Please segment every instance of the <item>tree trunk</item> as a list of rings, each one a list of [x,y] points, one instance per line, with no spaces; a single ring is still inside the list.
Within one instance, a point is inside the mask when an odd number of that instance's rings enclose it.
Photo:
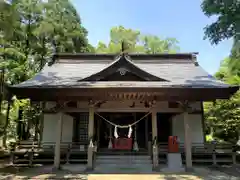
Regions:
[[[4,129],[5,127],[4,131],[3,140],[3,147],[6,148],[7,147],[6,143],[7,139],[7,129],[9,124],[9,120],[10,108],[11,107],[10,104],[10,100],[8,100],[7,112],[6,116],[6,120],[5,124],[6,122]]]
[[[7,148],[7,142],[6,144],[7,140],[7,131],[6,131],[2,139],[3,147],[6,148]]]

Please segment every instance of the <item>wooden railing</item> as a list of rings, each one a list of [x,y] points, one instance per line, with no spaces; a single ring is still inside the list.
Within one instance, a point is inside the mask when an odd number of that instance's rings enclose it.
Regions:
[[[211,152],[216,151],[218,153],[229,153],[235,151],[236,147],[236,146],[229,144],[221,144],[203,143],[192,143],[192,152],[198,152],[213,153]],[[166,143],[158,143],[159,151],[160,152],[168,152],[168,144]],[[180,143],[179,146],[179,151],[184,153],[185,152],[184,148],[184,144],[182,143]]]
[[[16,143],[11,150],[10,161],[12,164],[19,163],[29,164],[30,166],[35,163],[52,163],[54,160],[55,143],[53,142],[45,142],[40,145],[40,146],[33,143],[19,142],[21,143]],[[87,161],[87,156],[88,142],[80,143],[73,142],[73,143],[66,142],[62,142],[60,146],[61,158],[61,163],[86,163]]]
[[[237,156],[236,149],[237,151],[236,146],[229,144],[222,144],[204,143],[192,143],[192,161],[196,163],[211,163],[215,165],[219,163],[231,163],[235,164],[237,163],[236,156]],[[164,155],[168,153],[168,144],[164,143],[160,143],[158,144],[159,156]],[[180,143],[179,146],[179,152],[183,154],[182,155],[183,162],[185,162],[185,155],[184,144]],[[165,160],[161,159],[160,161],[161,163]]]
[[[22,163],[31,165],[35,163],[53,163],[54,159],[55,142],[45,142],[40,145],[34,142],[19,142],[12,146],[10,158],[12,163]],[[232,145],[228,144],[215,144],[207,143],[203,144],[193,143],[192,146],[192,157],[193,163],[211,163],[215,165],[219,163],[230,163],[237,164],[236,155],[237,157],[236,151],[236,147]],[[62,142],[60,147],[61,155],[61,163],[87,163],[87,153],[89,145],[89,142],[78,143],[76,142],[71,143],[67,142]],[[157,143],[159,158],[159,163],[166,163],[166,155],[168,152],[168,145],[163,143]],[[185,157],[184,144],[179,144],[179,150],[182,154],[183,164],[185,161]],[[94,167],[94,163],[97,149],[97,142],[94,142],[94,146],[92,155],[93,155],[92,161]],[[152,155],[153,151],[152,152],[152,144],[150,141],[148,146],[149,146],[151,150],[149,151],[149,155]]]

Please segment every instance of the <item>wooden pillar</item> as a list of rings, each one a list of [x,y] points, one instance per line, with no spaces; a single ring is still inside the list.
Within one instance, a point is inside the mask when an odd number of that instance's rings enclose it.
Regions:
[[[154,111],[152,113],[152,134],[153,150],[152,148],[153,152],[153,168],[157,168],[158,166],[158,151],[157,136],[157,113],[158,112]]]
[[[191,149],[192,151],[191,135],[191,130],[189,124],[188,112],[186,110],[183,114],[184,122],[184,143],[185,149],[186,165],[186,169],[192,169],[192,154]]]
[[[205,144],[206,142],[206,134],[205,131],[206,133],[205,129],[206,131],[205,125],[204,112],[203,102],[200,102],[201,108],[201,122],[202,126],[203,138]]]
[[[44,112],[43,112],[45,107],[45,103],[44,102],[40,102],[41,115],[40,116],[40,136],[38,141],[38,145],[40,145],[42,142],[43,135],[44,123]]]
[[[88,152],[88,158],[87,167],[88,169],[92,169],[93,167],[93,140],[92,140],[94,133],[94,107],[92,106],[90,106],[89,111],[89,115],[88,130],[88,137],[89,141]]]
[[[112,131],[113,133],[113,129],[112,125],[108,124],[107,125],[109,129],[109,138],[108,136],[109,140],[108,145],[108,149],[112,149],[113,147],[113,135]],[[110,121],[111,123],[113,119],[112,113],[109,117]]]
[[[157,130],[157,114],[154,110],[152,113],[152,140],[153,142],[156,136],[157,139],[157,133],[158,135]]]
[[[138,135],[137,132],[137,128],[138,124],[136,124],[134,130],[134,139],[133,150],[138,151],[139,151],[138,141],[137,143],[138,140],[138,136],[137,138]],[[134,118],[134,122],[136,122],[136,117],[137,119],[136,113],[133,113]]]
[[[147,150],[148,148],[148,139],[149,135],[148,128],[148,119],[149,121],[148,115],[145,119],[145,142]]]
[[[54,162],[54,167],[55,169],[59,169],[60,167],[60,159],[61,147],[62,131],[63,118],[63,114],[61,111],[59,114],[59,118],[57,124],[56,134],[55,143],[55,147]]]
[[[93,138],[94,132],[94,107],[91,106],[89,109],[89,115],[88,130],[88,138]]]
[[[100,119],[98,119],[97,122],[97,144],[99,147],[100,143],[99,145],[100,141],[100,129],[101,123],[102,123]]]

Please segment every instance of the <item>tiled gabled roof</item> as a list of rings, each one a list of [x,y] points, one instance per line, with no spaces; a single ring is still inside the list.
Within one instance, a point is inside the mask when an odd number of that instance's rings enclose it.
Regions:
[[[203,88],[208,87],[225,88],[230,86],[215,79],[214,77],[210,75],[196,63],[194,54],[160,54],[154,55],[132,54],[128,54],[127,57],[135,67],[153,76],[167,80],[164,83],[159,81],[149,82],[145,82],[146,86],[171,87],[192,87]],[[79,87],[83,88],[85,86],[89,87],[90,83],[80,81],[110,67],[113,64],[117,62],[116,55],[100,54],[78,54],[76,55],[60,55],[56,56],[56,61],[52,65],[44,67],[43,70],[31,79],[13,86],[15,88],[20,88],[43,87],[47,88],[74,87]],[[117,82],[113,83],[105,82],[107,83],[101,82],[100,84],[105,87],[111,84],[116,84]]]

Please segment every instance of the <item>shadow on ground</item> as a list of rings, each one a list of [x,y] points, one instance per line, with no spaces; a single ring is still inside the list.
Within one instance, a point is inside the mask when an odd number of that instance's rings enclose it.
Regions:
[[[236,176],[236,177],[240,176],[240,165],[220,165],[222,166],[218,165],[220,166],[214,166],[209,169],[211,169],[217,171],[223,172],[229,175],[230,176]]]
[[[70,172],[71,171],[62,170],[52,171],[52,166],[42,166],[40,167],[35,167],[31,168],[23,167],[12,167],[0,170],[5,174],[1,174],[1,179],[42,179],[40,180],[47,179],[64,179],[97,180],[204,180],[236,180],[240,179],[239,177],[230,176],[222,172],[206,168],[195,168],[194,172],[188,173],[187,172],[181,173],[165,173],[161,172],[143,173],[142,174],[138,173],[124,173],[122,172],[114,174],[112,173],[102,173],[102,174],[92,171],[93,172],[87,171],[89,172],[79,169],[78,173]]]

